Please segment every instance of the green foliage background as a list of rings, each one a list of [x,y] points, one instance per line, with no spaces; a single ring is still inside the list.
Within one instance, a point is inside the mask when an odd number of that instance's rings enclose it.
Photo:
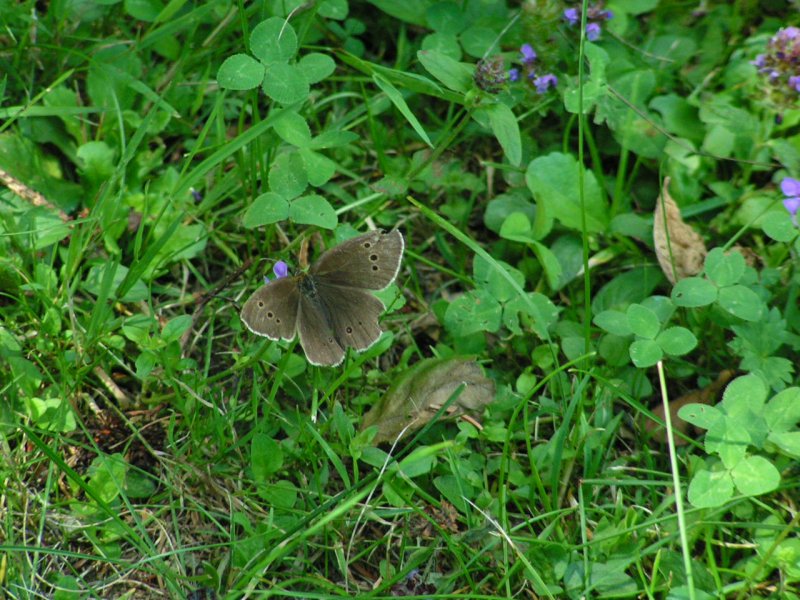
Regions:
[[[789,1],[676,3],[654,0],[608,2],[609,20],[584,3],[484,0],[198,2],[147,0],[20,3],[0,0],[0,401],[0,587],[13,598],[165,597],[740,598],[799,598],[800,540],[797,515],[800,401],[796,363],[800,346],[796,222],[782,205],[781,181],[800,177],[800,109],[791,89],[760,74],[753,62],[780,28],[799,25],[797,4]],[[396,283],[380,295],[387,307],[380,342],[334,369],[311,367],[296,342],[273,343],[248,333],[237,310],[280,259],[296,272],[326,248],[374,227],[402,229],[407,251]],[[392,444],[374,444],[376,428],[361,429],[362,415],[424,359],[473,356],[497,390],[487,407],[469,419],[447,420],[449,403],[412,434]],[[671,286],[655,261],[652,237],[653,209],[666,176],[684,217],[711,248],[702,271]],[[738,371],[721,398],[668,412],[669,446],[644,427],[656,405],[706,387],[726,368]],[[558,76],[558,85],[540,94],[530,79],[507,81],[509,67]],[[598,40],[580,34],[593,18],[603,26]],[[585,22],[571,27],[562,12],[580,8]],[[519,48],[527,42],[539,56],[525,65]],[[672,434],[679,416],[695,428]]]

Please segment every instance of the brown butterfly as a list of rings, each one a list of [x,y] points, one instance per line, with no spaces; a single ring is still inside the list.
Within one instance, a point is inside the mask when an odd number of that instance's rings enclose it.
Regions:
[[[385,308],[382,302],[369,292],[385,289],[393,282],[398,274],[404,248],[404,238],[398,230],[387,232],[377,230],[346,241],[323,253],[307,272],[273,280],[256,291],[246,302],[241,312],[242,321],[253,333],[275,340],[291,340],[299,333],[300,343],[310,363],[321,366],[336,366],[342,362],[347,348],[362,351],[372,346],[383,333],[377,321]]]

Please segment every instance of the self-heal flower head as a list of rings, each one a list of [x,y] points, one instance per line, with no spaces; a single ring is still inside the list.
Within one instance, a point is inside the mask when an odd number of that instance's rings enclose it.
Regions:
[[[473,77],[475,84],[484,91],[493,94],[499,93],[503,88],[507,80],[508,76],[505,70],[505,66],[503,57],[498,55],[479,60],[477,64]]]
[[[590,41],[596,41],[600,37],[601,29],[600,25],[597,23],[588,23],[586,27],[586,38]]]
[[[275,264],[273,268],[273,272],[275,276],[275,279],[283,278],[288,276],[288,271],[289,271],[287,263],[279,259]],[[270,282],[270,277],[264,276],[264,280],[265,284]]]
[[[547,74],[541,77],[537,77],[532,81],[536,89],[537,93],[544,94],[551,87],[556,87],[558,82],[558,78],[553,74]]]
[[[530,65],[536,60],[537,56],[536,52],[530,44],[526,43],[521,46],[520,51],[522,55],[522,63],[525,65]]]
[[[580,16],[579,12],[577,8],[570,8],[564,10],[563,15],[564,19],[572,26],[576,25],[578,23]]]
[[[786,197],[783,201],[784,206],[792,217],[793,222],[797,225],[797,213],[800,208],[800,180],[787,177],[781,183],[781,190]]]

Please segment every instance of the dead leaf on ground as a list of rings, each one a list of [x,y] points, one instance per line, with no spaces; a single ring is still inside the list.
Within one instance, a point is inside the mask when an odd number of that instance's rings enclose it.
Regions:
[[[677,413],[682,407],[688,404],[704,404],[709,405],[713,404],[718,394],[733,377],[735,372],[732,368],[721,372],[715,381],[704,388],[699,390],[693,390],[676,399],[669,402],[670,416],[673,430],[685,435],[689,432],[690,424],[680,418]],[[667,434],[665,429],[660,423],[648,418],[645,422],[645,429],[651,434],[653,439],[661,443],[667,444]],[[655,416],[663,422],[665,421],[664,405],[662,401],[651,409]],[[688,443],[683,437],[676,435],[674,440],[677,447]]]
[[[707,251],[702,237],[689,225],[684,222],[677,205],[670,195],[668,189],[670,178],[665,177],[661,193],[657,201],[654,216],[653,237],[656,255],[660,265],[668,280],[674,285],[678,280],[697,274],[702,270]]]
[[[397,380],[378,403],[364,416],[361,429],[376,425],[379,429],[372,443],[394,442],[407,426],[406,434],[427,424],[445,404],[461,384],[465,385],[459,396],[448,406],[443,416],[449,418],[470,415],[479,415],[483,408],[495,398],[495,382],[485,377],[480,367],[472,358],[427,358],[414,365]]]

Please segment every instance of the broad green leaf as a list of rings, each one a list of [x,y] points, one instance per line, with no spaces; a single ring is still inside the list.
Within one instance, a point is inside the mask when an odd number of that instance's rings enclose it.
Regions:
[[[257,197],[246,211],[243,218],[243,225],[250,229],[288,219],[289,215],[289,202],[281,195],[274,192],[268,192]]]
[[[287,480],[281,479],[273,482],[262,484],[257,487],[259,494],[268,505],[282,511],[288,511],[294,508],[297,501],[298,494],[298,490],[294,483]]]
[[[552,290],[557,290],[562,274],[562,269],[558,260],[548,247],[535,240],[532,245],[535,254],[540,263],[545,274],[548,285]]]
[[[748,447],[752,440],[750,434],[737,424],[732,423],[730,419],[724,418],[715,422],[706,433],[705,442],[705,448],[708,453],[714,453],[718,454],[724,466],[728,469],[732,468],[746,456]]]
[[[309,149],[302,148],[298,152],[303,161],[308,178],[309,183],[316,187],[320,187],[327,183],[334,175],[336,171],[336,163],[324,155]]]
[[[524,215],[528,221],[529,227],[536,217],[536,209],[527,192],[521,193],[519,191],[514,193],[506,193],[498,195],[488,202],[484,214],[484,222],[487,227],[494,232],[499,234],[506,219],[515,213],[520,213]],[[518,232],[520,231],[519,220],[511,229]]]
[[[691,504],[699,508],[715,508],[723,505],[732,498],[734,489],[733,482],[730,473],[727,471],[712,472],[707,470],[701,470],[695,475],[690,484],[688,492],[688,499]]]
[[[697,277],[689,277],[677,281],[671,292],[671,297],[676,305],[684,307],[699,307],[708,305],[714,302],[717,298],[718,292],[718,288],[705,278]]]
[[[800,459],[800,431],[785,431],[781,432],[775,432],[768,435],[768,440],[788,455],[796,459]]]
[[[293,57],[298,47],[297,37],[293,27],[288,21],[278,17],[272,17],[258,24],[251,33],[250,40],[251,53],[265,65],[270,65],[276,63],[285,63]]]
[[[761,456],[750,456],[741,461],[732,468],[731,473],[734,484],[739,492],[747,496],[757,496],[775,490],[780,483],[780,474],[773,464]]]
[[[323,132],[313,139],[309,147],[315,150],[345,146],[359,139],[359,135],[352,131],[328,130]]]
[[[460,60],[462,56],[461,48],[456,35],[434,32],[423,37],[421,44],[422,51],[432,51],[444,56],[446,56],[456,61]]]
[[[461,337],[480,332],[496,332],[500,328],[502,313],[502,306],[487,290],[479,289],[464,294],[453,301],[447,308],[444,318],[444,324],[453,335]]]
[[[631,304],[628,308],[626,313],[630,329],[636,335],[649,340],[655,339],[660,329],[661,325],[655,312],[639,304]]]
[[[476,24],[465,30],[459,37],[462,46],[466,54],[476,59],[480,59],[486,56],[495,43],[499,38],[499,34],[498,30],[487,27],[481,24]]]
[[[262,483],[266,481],[283,466],[283,452],[280,444],[267,434],[261,433],[257,433],[253,435],[251,446],[251,455],[250,460],[253,477],[255,482]]]
[[[389,81],[377,73],[373,75],[373,80],[376,84],[387,96],[420,137],[429,147],[434,147],[424,128],[408,106],[399,90]]]
[[[334,210],[328,201],[319,195],[312,194],[298,198],[291,202],[289,210],[289,218],[296,223],[313,225],[327,229],[335,229],[338,222],[337,216]]]
[[[580,166],[571,154],[552,153],[533,160],[526,171],[526,182],[534,197],[538,206],[544,206],[546,211],[567,227],[580,231],[582,222],[581,214],[582,210],[578,186],[578,179],[582,175],[584,179],[584,196],[586,216],[586,227],[589,232],[596,233],[604,231],[608,223],[607,207],[603,201],[599,186],[593,173]]]
[[[169,320],[162,329],[161,336],[162,340],[167,343],[178,340],[192,325],[192,319],[191,315],[180,315]]]
[[[128,466],[123,456],[116,453],[111,455],[101,454],[96,457],[88,469],[89,478],[86,486],[93,491],[94,495],[103,501],[109,503],[116,499],[124,489],[126,473]]]
[[[709,430],[719,420],[724,418],[724,413],[714,406],[703,404],[690,403],[683,406],[678,410],[678,416],[683,420],[699,428]]]
[[[608,310],[600,313],[594,317],[593,321],[595,325],[617,336],[623,337],[632,335],[633,331],[630,326],[627,314],[620,311],[612,310]]]
[[[761,412],[768,395],[768,389],[761,378],[752,374],[739,377],[730,382],[724,391],[721,405],[725,410],[727,414],[733,416],[746,413],[750,411],[757,412]]]
[[[304,192],[308,185],[308,176],[301,156],[295,151],[281,153],[276,157],[271,166],[268,174],[269,186],[271,191],[278,194],[287,199],[295,198]]]
[[[783,242],[791,242],[798,234],[798,230],[792,222],[791,217],[787,211],[782,210],[780,211],[772,211],[764,215],[760,222],[761,229],[771,238],[776,241]]]
[[[610,59],[608,53],[599,46],[592,43],[585,43],[585,49],[586,57],[589,63],[589,81],[584,81],[582,86],[570,82],[567,90],[564,95],[564,104],[567,111],[574,114],[579,114],[579,100],[582,93],[583,110],[585,114],[593,110],[595,104],[607,94],[606,69]]]
[[[324,80],[328,77],[335,71],[336,65],[335,61],[327,54],[317,53],[310,53],[305,55],[299,60],[298,65],[299,69],[309,84],[317,83]]]
[[[747,321],[758,321],[762,316],[765,311],[765,307],[760,297],[751,289],[742,285],[735,285],[719,289],[718,303],[721,307],[733,315]]]
[[[417,57],[424,68],[432,75],[450,89],[457,92],[466,93],[473,87],[473,78],[474,66],[459,62],[443,54],[433,51],[425,51],[421,50],[417,52]]]
[[[282,104],[291,104],[303,102],[308,98],[310,90],[309,85],[302,72],[297,66],[280,63],[267,66],[262,87],[267,96]]]
[[[290,144],[299,148],[304,148],[310,145],[312,138],[311,132],[307,121],[299,114],[288,109],[274,124],[274,129],[276,133],[281,139]]]
[[[663,353],[660,347],[654,340],[645,339],[635,341],[630,345],[629,352],[631,359],[636,367],[641,368],[649,367],[654,365],[663,358]]]
[[[478,255],[473,258],[473,272],[476,283],[480,288],[489,292],[494,298],[500,302],[505,302],[515,297],[517,293],[508,280],[499,270],[496,265],[488,262]],[[497,265],[503,268],[521,288],[524,284],[525,278],[521,272],[502,261],[497,260]]]
[[[697,340],[693,333],[688,329],[679,326],[675,326],[666,329],[657,336],[656,340],[666,354],[673,356],[681,356],[693,350],[697,345]]]
[[[731,286],[737,283],[741,278],[744,272],[746,265],[743,257],[739,252],[733,251],[726,255],[721,248],[714,248],[708,254],[705,261],[705,273],[718,287]]]
[[[483,112],[487,115],[493,133],[500,144],[508,160],[512,165],[517,166],[520,164],[522,157],[522,145],[519,127],[516,117],[511,109],[505,104],[498,102],[499,103],[490,104],[477,109],[476,112]]]
[[[466,27],[467,23],[464,11],[459,5],[449,2],[438,2],[430,5],[426,11],[426,19],[429,27],[436,32],[452,35],[457,35]]]
[[[517,295],[505,304],[503,311],[503,322],[508,329],[516,335],[521,335],[522,331],[519,325],[520,315],[524,315],[534,332],[542,339],[547,339],[547,330],[557,321],[559,310],[544,294],[533,292],[524,297]],[[535,312],[531,312],[531,304],[535,308]]]
[[[502,238],[522,243],[529,243],[533,242],[533,234],[530,221],[524,213],[518,212],[513,212],[505,218],[500,229],[499,234]]]
[[[217,76],[217,81],[221,88],[233,90],[249,90],[257,87],[263,82],[265,70],[263,65],[253,58],[245,54],[236,54],[227,58],[218,69]]]
[[[768,401],[762,413],[771,432],[786,432],[796,427],[800,421],[800,388],[796,387],[791,387],[779,393]]]
[[[322,0],[316,4],[317,7],[318,15],[322,17],[337,20],[345,20],[349,13],[349,6],[347,0]]]

